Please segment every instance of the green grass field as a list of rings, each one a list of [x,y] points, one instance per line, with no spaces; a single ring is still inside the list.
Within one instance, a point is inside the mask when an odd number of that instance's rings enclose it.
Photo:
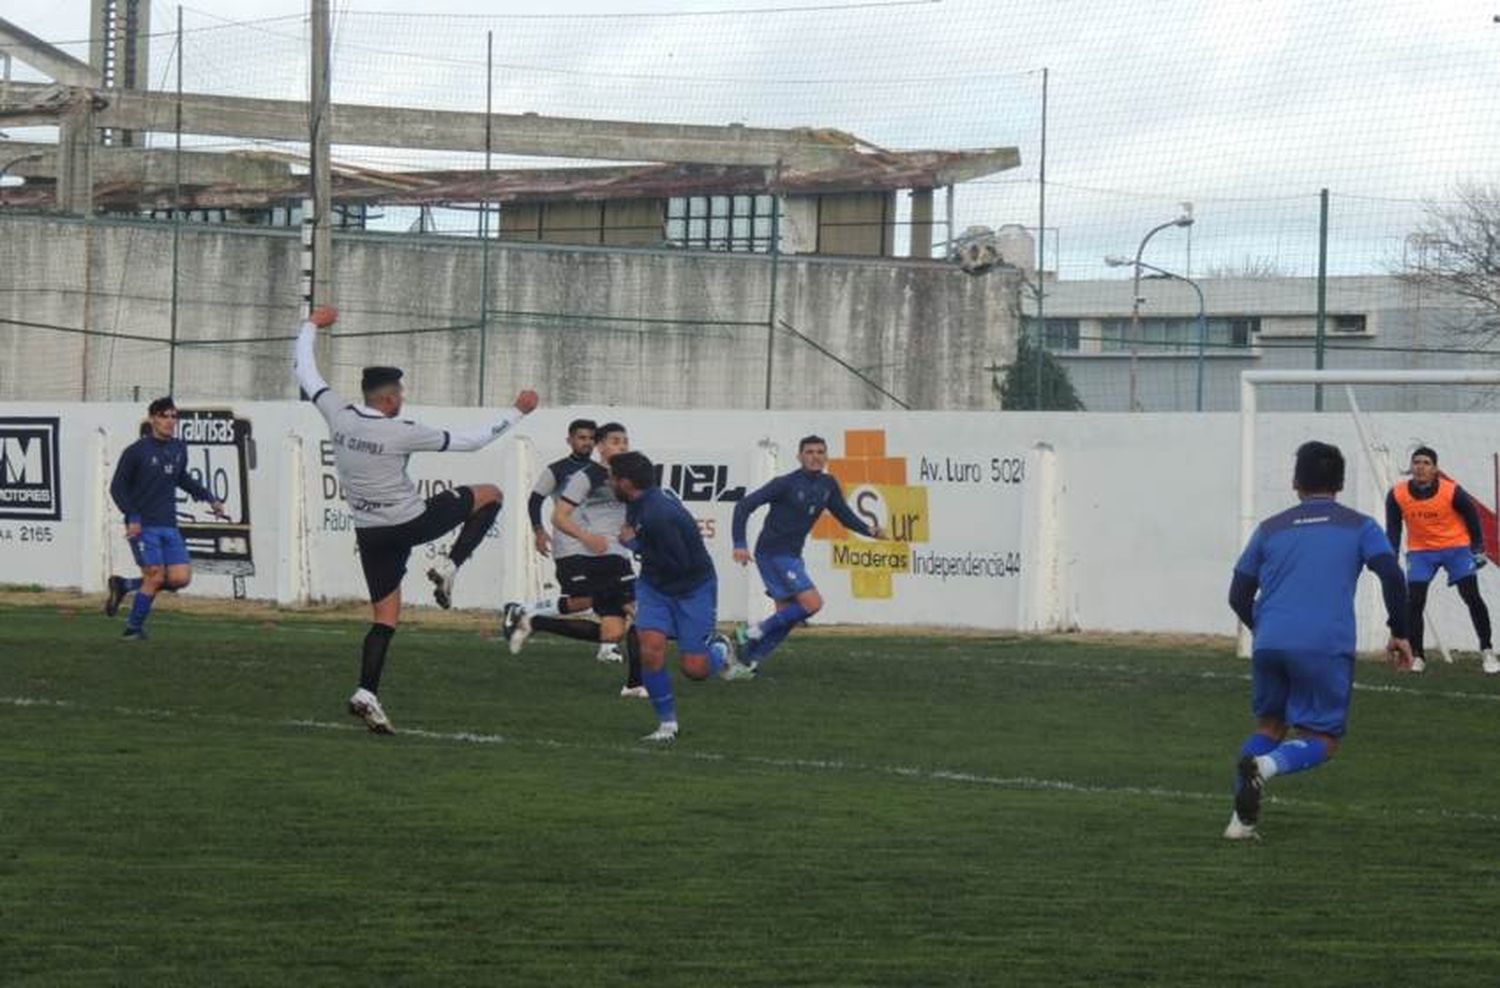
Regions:
[[[596,664],[588,646],[539,638],[518,658],[471,629],[420,626],[397,635],[381,695],[401,735],[373,738],[341,709],[355,675],[363,622],[189,614],[162,606],[148,646],[116,643],[119,625],[79,605],[0,605],[0,983],[7,985],[815,985],[1246,984],[1275,978],[1320,985],[1493,985],[1500,971],[1500,685],[1468,663],[1413,678],[1362,662],[1350,738],[1331,766],[1272,783],[1257,845],[1222,841],[1234,755],[1249,725],[1247,666],[1228,650],[1047,639],[796,636],[757,682],[678,684],[684,738],[670,750],[645,750],[635,739],[654,725],[648,703],[618,699],[619,668]]]

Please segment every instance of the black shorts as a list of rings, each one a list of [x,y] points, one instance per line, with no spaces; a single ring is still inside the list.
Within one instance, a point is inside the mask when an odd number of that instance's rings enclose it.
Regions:
[[[635,574],[630,561],[619,555],[610,554],[601,556],[587,555],[573,555],[556,559],[556,572],[562,594],[569,597],[589,597],[592,601],[592,608],[599,617],[624,617],[626,606],[634,601],[634,588]]]
[[[473,511],[474,495],[471,487],[461,486],[435,495],[427,499],[422,514],[399,525],[357,528],[355,534],[370,600],[377,602],[399,588],[406,571],[411,549],[436,539],[463,523]]]

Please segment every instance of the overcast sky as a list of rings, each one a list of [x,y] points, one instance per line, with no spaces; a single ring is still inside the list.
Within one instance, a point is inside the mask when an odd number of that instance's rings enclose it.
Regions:
[[[1331,189],[1335,273],[1380,270],[1400,254],[1402,239],[1420,218],[1422,200],[1444,198],[1458,180],[1499,181],[1500,0],[1268,0],[1248,3],[965,0],[900,3],[800,3],[781,0],[539,2],[479,0],[424,0],[403,14],[395,0],[335,1],[335,99],[447,108],[484,108],[485,33],[493,31],[497,110],[622,119],[840,128],[890,148],[1018,146],[1023,167],[959,189],[955,225],[1038,224],[1042,69],[1047,68],[1047,259],[1067,278],[1099,275],[1104,253],[1131,254],[1143,233],[1193,202],[1192,242],[1173,229],[1153,240],[1152,259],[1179,270],[1271,261],[1289,273],[1308,274],[1315,259],[1319,188]],[[188,90],[295,98],[305,93],[306,0],[240,0],[185,7],[184,81]],[[88,6],[77,0],[9,0],[4,15],[51,42],[79,41],[88,35]],[[153,85],[169,88],[175,5],[153,4]],[[420,165],[408,152],[345,150],[349,157],[391,167]]]

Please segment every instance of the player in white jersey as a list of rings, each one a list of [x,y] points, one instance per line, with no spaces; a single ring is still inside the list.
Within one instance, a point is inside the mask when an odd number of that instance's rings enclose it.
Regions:
[[[620,661],[619,646],[623,641],[628,670],[621,696],[645,698],[645,689],[641,679],[638,640],[633,629],[627,630],[634,603],[633,554],[616,537],[624,524],[626,505],[616,497],[608,479],[607,463],[616,455],[629,450],[628,434],[621,423],[612,422],[597,426],[593,450],[600,459],[570,473],[555,493],[552,546],[563,598],[555,603],[549,599],[529,605],[507,604],[503,610],[502,634],[517,653],[534,630],[582,640],[599,641],[601,661]],[[592,609],[599,619],[598,623],[559,615]]]
[[[400,587],[412,549],[462,526],[446,559],[427,574],[437,585],[438,602],[445,607],[450,605],[454,574],[476,548],[499,514],[503,495],[496,484],[465,485],[422,499],[407,472],[407,461],[413,452],[478,450],[508,432],[539,403],[535,391],[523,390],[495,424],[476,430],[448,431],[399,418],[404,398],[400,368],[366,367],[362,376],[363,405],[348,403],[335,394],[315,367],[315,330],[335,324],[338,311],[328,306],[316,308],[300,328],[294,349],[294,372],[298,383],[328,423],[337,473],[355,524],[356,540],[372,606],[373,622],[363,642],[360,684],[347,705],[374,733],[395,733],[376,695],[387,650],[398,623],[401,603]]]

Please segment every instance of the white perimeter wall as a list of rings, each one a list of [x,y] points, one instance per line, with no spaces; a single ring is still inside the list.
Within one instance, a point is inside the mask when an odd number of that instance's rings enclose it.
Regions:
[[[1241,542],[1238,517],[1238,416],[947,413],[695,412],[577,407],[541,409],[522,423],[517,435],[478,453],[418,454],[410,462],[413,478],[435,485],[499,481],[508,496],[501,523],[461,575],[456,606],[483,609],[541,593],[552,566],[532,553],[524,506],[531,480],[543,464],[562,454],[566,422],[577,415],[624,421],[637,448],[689,480],[678,484],[719,565],[721,620],[741,620],[766,611],[757,576],[731,562],[729,531],[732,504],[720,489],[750,488],[795,465],[796,440],[809,431],[826,436],[835,462],[883,435],[884,455],[857,457],[873,479],[846,483],[846,493],[861,511],[899,529],[894,543],[810,541],[805,558],[828,603],[818,621],[883,625],[932,624],[1003,630],[1065,630],[1231,634],[1236,626],[1224,599]],[[250,420],[257,453],[247,481],[255,573],[243,580],[246,596],[289,603],[364,597],[351,527],[324,452],[325,424],[307,403],[235,403],[234,415]],[[101,591],[108,574],[134,572],[119,515],[108,501],[107,487],[118,453],[136,436],[143,410],[137,405],[0,403],[0,497],[21,483],[21,449],[5,441],[9,419],[58,417],[60,521],[0,518],[0,582]],[[1345,502],[1383,520],[1383,500],[1346,414],[1267,414],[1257,420],[1256,515],[1260,518],[1291,503],[1291,455],[1298,443],[1314,437],[1340,444],[1350,460]],[[1438,448],[1442,467],[1482,503],[1494,508],[1500,415],[1374,415],[1370,423],[1399,468],[1419,442]],[[1435,588],[1428,612],[1451,647],[1476,646],[1457,594]],[[1383,641],[1377,580],[1367,575],[1361,590],[1362,646]],[[440,427],[476,426],[491,419],[483,410],[413,407],[411,416]],[[408,602],[431,601],[423,570],[445,543],[415,552],[405,588]],[[230,576],[200,572],[188,594],[230,596]],[[1493,566],[1481,575],[1486,597],[1496,606]]]

